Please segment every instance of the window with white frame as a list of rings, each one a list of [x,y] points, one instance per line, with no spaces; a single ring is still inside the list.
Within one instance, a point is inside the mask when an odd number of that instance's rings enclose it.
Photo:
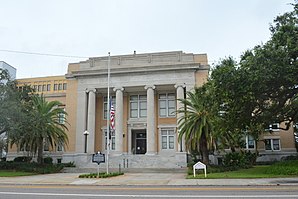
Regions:
[[[279,123],[272,123],[274,124],[270,124],[269,127],[269,131],[279,131]]]
[[[110,150],[115,150],[115,131],[113,131],[115,130],[111,131],[110,140]],[[104,132],[105,134],[105,140],[104,138],[105,142],[105,148],[107,151],[107,144],[108,142],[107,141],[108,137],[106,129]]]
[[[162,144],[161,148],[165,150],[168,149],[174,149],[175,141],[175,133],[174,129],[161,129],[161,144]]]
[[[254,139],[251,135],[247,135],[246,138],[246,149],[255,149],[255,140]]]
[[[280,150],[280,139],[274,138],[270,139],[265,139],[265,150],[278,151]]]
[[[62,83],[59,83],[58,86],[58,90],[62,90],[63,86],[62,88]]]
[[[104,97],[103,109],[104,111],[104,120],[108,119],[107,118],[107,104],[108,102],[107,97]],[[116,111],[116,109],[115,109],[116,105],[116,97],[114,96],[109,97],[111,98],[111,102],[115,110],[115,113]]]
[[[175,95],[174,93],[167,93],[163,94],[159,94],[159,116],[162,117],[175,117],[176,106]]]
[[[66,117],[65,112],[62,112],[58,114],[58,123],[61,124],[65,124],[65,119]],[[65,111],[65,108],[62,110]]]
[[[147,117],[147,96],[145,95],[131,95],[130,98],[130,118],[142,118]]]

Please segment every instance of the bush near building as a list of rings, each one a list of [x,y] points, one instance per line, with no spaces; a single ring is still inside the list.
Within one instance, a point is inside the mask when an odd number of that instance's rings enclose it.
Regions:
[[[0,170],[9,170],[27,172],[39,174],[59,173],[64,167],[66,165],[62,164],[53,164],[52,161],[53,161],[51,157],[48,157],[44,159],[45,164],[39,164],[35,162],[31,162],[32,158],[23,156],[25,157],[17,157],[12,161],[4,161],[0,162]]]

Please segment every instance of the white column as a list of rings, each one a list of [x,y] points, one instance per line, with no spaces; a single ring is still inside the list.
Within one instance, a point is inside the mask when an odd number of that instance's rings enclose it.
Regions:
[[[85,144],[84,138],[85,140],[85,138],[83,134],[87,127],[86,120],[87,122],[87,95],[88,93],[84,90],[85,91],[80,91],[78,92],[77,101],[77,107],[76,132],[76,152],[79,153],[83,153],[85,148],[84,144]]]
[[[151,86],[145,86],[145,88],[147,91],[147,150],[146,155],[155,155],[157,151],[156,148],[156,144],[155,133],[156,135],[155,128],[155,107],[154,92],[155,86],[153,85],[149,85]]]
[[[121,154],[123,153],[123,94],[124,88],[120,87],[119,88],[115,88],[113,89],[116,93],[116,99],[115,116],[115,152]]]
[[[176,89],[176,93],[177,103],[176,107],[178,111],[180,109],[185,106],[178,100],[180,99],[184,99],[184,91],[185,85],[183,84],[177,84],[174,86]],[[178,150],[176,151],[180,152],[184,152],[186,151],[185,148],[185,140],[183,136],[182,140],[182,144],[181,142],[178,142]],[[179,128],[179,124],[178,122],[183,115],[183,113],[177,113],[177,137],[178,139]]]
[[[89,135],[87,137],[87,153],[94,153],[95,137],[95,118],[96,100],[96,91],[95,89],[93,90],[89,90],[88,95],[88,112],[87,117],[88,115],[87,122],[87,130],[89,133]]]

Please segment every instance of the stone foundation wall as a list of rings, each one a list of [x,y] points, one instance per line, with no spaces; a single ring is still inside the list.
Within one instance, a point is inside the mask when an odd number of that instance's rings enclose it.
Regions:
[[[148,169],[176,169],[183,168],[187,167],[186,153],[176,153],[176,154],[164,156],[162,155],[109,155],[109,168],[114,169],[118,169],[119,167],[125,169],[143,169],[141,168]],[[92,162],[92,154],[64,154],[62,161],[66,163],[67,162],[74,162],[77,168],[97,168],[97,164]],[[106,162],[100,164],[100,168],[106,168],[107,160],[105,156]]]

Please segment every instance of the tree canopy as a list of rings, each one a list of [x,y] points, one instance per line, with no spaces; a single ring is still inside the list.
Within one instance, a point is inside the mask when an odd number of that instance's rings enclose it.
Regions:
[[[22,124],[27,121],[26,113],[26,109],[27,105],[30,101],[32,93],[32,89],[28,86],[24,86],[22,90],[17,89],[17,83],[11,80],[9,75],[7,71],[0,69],[0,113],[1,111],[0,118],[0,134],[7,132],[16,130],[22,128]]]
[[[221,60],[213,69],[207,83],[203,85],[204,94],[199,96],[197,101],[203,104],[207,101],[208,103],[204,105],[204,109],[212,120],[212,129],[215,131],[211,133],[221,143],[234,150],[243,146],[243,139],[245,135],[252,135],[256,141],[266,130],[270,131],[270,125],[277,123],[284,123],[278,127],[288,131],[293,123],[298,121],[298,3],[293,4],[294,10],[276,17],[269,29],[271,33],[271,37],[266,43],[258,45],[242,54],[238,62],[230,56]],[[193,110],[188,107],[185,114],[185,119],[189,119],[187,115],[192,114]],[[180,127],[187,129],[191,127],[193,123],[183,123],[189,127]],[[203,124],[196,123],[198,129],[203,128]],[[198,142],[198,138],[192,135],[193,142]],[[195,90],[192,95],[196,95],[197,91]],[[191,100],[191,94],[187,100]],[[189,133],[194,131],[184,131]]]
[[[279,127],[286,130],[289,129],[293,121],[297,121],[298,117],[298,22],[298,7],[296,2],[293,12],[288,12],[276,18],[270,27],[271,37],[265,44],[256,46],[252,49],[244,52],[238,64],[234,59],[230,57],[223,60],[218,64],[212,72],[209,84],[213,85],[215,101],[215,111],[224,113],[223,118],[225,125],[229,127],[233,131],[250,129],[251,126],[262,126],[263,130],[273,123],[280,123],[285,122],[285,127]]]
[[[10,80],[9,75],[6,71],[1,69],[0,72],[0,117],[0,134],[6,133],[11,146],[15,143],[19,149],[26,149],[26,151],[31,152],[30,155],[38,154],[38,162],[42,164],[42,160],[44,145],[47,145],[54,149],[59,146],[63,146],[68,143],[68,137],[65,131],[67,129],[66,125],[67,121],[65,116],[67,115],[61,103],[57,101],[47,102],[44,97],[35,94],[33,89],[28,86],[22,86],[21,91],[17,86],[17,82]]]
[[[43,156],[44,146],[49,146],[53,149],[55,149],[59,146],[65,146],[68,142],[68,137],[65,131],[67,128],[67,121],[65,116],[67,115],[61,103],[57,101],[47,102],[43,96],[36,95],[32,97],[32,103],[30,107],[28,107],[28,117],[27,126],[20,131],[16,131],[9,137],[11,145],[16,144],[21,148],[25,149],[33,154],[37,154],[39,164],[43,162]]]

